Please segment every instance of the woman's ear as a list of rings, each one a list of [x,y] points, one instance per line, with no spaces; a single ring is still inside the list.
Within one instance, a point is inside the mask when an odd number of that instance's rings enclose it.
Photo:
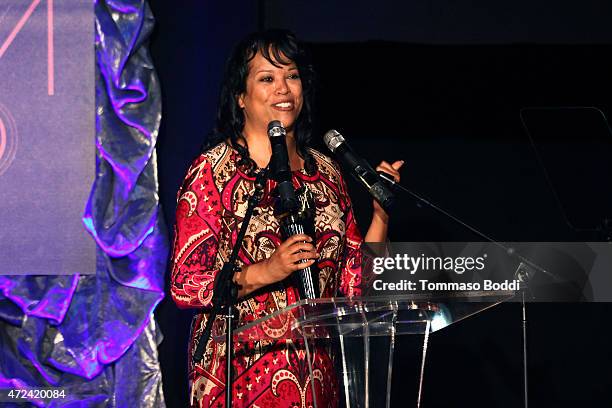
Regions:
[[[237,96],[237,102],[240,108],[243,109],[245,107],[243,99],[244,99],[244,94],[241,94]]]

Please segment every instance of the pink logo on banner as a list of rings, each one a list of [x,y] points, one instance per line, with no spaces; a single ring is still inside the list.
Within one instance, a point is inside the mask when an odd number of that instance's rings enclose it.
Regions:
[[[17,146],[17,129],[15,123],[15,121],[9,111],[0,103],[0,177],[9,168],[15,157]]]
[[[47,0],[47,58],[48,90],[48,95],[51,96],[55,94],[55,76],[54,25],[54,7],[53,0]],[[26,23],[31,17],[41,0],[33,0],[3,43],[0,43],[0,59],[2,57]],[[11,6],[10,4],[4,12],[5,15],[10,10]],[[0,22],[4,16],[4,15],[0,19]]]

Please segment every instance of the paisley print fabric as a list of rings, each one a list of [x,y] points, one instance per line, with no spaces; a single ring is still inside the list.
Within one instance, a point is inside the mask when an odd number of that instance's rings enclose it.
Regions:
[[[196,315],[192,323],[190,350],[192,356],[207,319],[206,310],[211,304],[215,276],[229,256],[239,231],[255,181],[238,163],[239,153],[224,142],[201,154],[191,166],[178,195],[178,200],[171,277],[171,295],[179,307],[203,308],[204,312]],[[325,347],[315,347],[310,354],[314,370],[310,377],[305,347],[297,342],[279,340],[235,344],[233,399],[235,407],[313,407],[312,382],[319,407],[333,407],[338,405],[338,383],[331,354]],[[312,176],[301,170],[293,172],[292,182],[296,188],[304,186],[313,192],[316,209],[315,220],[316,248],[321,255],[318,262],[320,288],[323,297],[358,295],[361,272],[361,236],[357,228],[344,181],[336,164],[321,153],[311,149],[319,170]],[[272,192],[277,184],[268,179],[262,198],[253,215],[239,254],[239,265],[248,265],[268,258],[282,241],[277,220],[274,215]],[[210,341],[202,362],[189,360],[191,403],[193,407],[224,407],[225,344]],[[241,324],[255,320],[299,300],[298,291],[288,280],[262,289],[241,300],[237,306]],[[263,328],[273,337],[280,337],[288,327],[288,322],[276,321]]]

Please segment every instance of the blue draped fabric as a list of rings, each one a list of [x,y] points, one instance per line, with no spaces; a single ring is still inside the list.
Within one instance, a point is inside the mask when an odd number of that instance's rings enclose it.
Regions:
[[[157,351],[161,336],[151,313],[163,297],[163,280],[168,254],[167,236],[160,211],[155,147],[161,116],[160,89],[147,47],[154,21],[146,0],[95,0],[96,96],[96,176],[82,222],[98,245],[96,275],[54,276],[0,276],[0,388],[61,387],[66,389],[66,398],[49,402],[33,401],[34,406],[65,407],[164,407]]]

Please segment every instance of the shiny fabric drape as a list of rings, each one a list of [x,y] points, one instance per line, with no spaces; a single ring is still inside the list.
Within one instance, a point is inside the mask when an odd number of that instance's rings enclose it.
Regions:
[[[98,244],[96,275],[78,276],[0,276],[0,388],[41,387],[61,387],[67,390],[67,398],[48,403],[34,402],[35,406],[132,407],[164,407],[157,351],[161,336],[151,313],[163,297],[163,280],[168,254],[168,243],[159,205],[155,147],[161,116],[160,89],[147,47],[154,21],[146,0],[95,0],[96,96],[96,176],[83,219],[84,225]]]

